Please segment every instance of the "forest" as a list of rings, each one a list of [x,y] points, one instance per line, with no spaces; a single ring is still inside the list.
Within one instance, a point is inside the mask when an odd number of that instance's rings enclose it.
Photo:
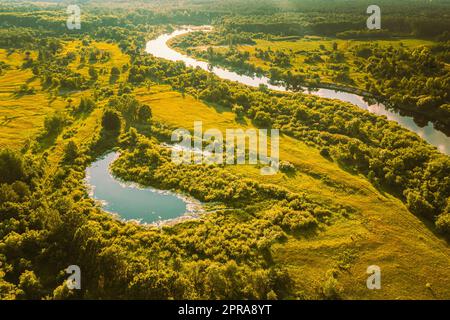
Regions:
[[[350,8],[341,1],[288,1],[289,6],[279,7],[275,1],[208,1],[187,1],[181,9],[169,0],[163,8],[144,1],[141,8],[122,7],[121,1],[112,1],[109,7],[95,0],[85,4],[81,30],[68,30],[65,26],[67,16],[64,5],[0,3],[0,299],[378,299],[446,299],[450,298],[448,266],[450,261],[450,158],[412,132],[385,117],[374,115],[349,103],[314,96],[299,90],[302,85],[318,86],[331,82],[361,90],[386,101],[391,107],[425,115],[444,131],[450,129],[449,74],[449,3],[437,0],[430,6],[411,0],[408,6],[380,0],[387,10],[383,31],[374,40],[402,37],[403,46],[368,41],[363,32],[366,0]],[[197,116],[220,128],[231,124],[248,128],[277,128],[282,133],[280,174],[266,179],[254,173],[260,168],[173,164],[168,146],[172,131]],[[145,225],[115,218],[91,197],[85,181],[86,167],[112,149],[121,154],[111,167],[111,173],[122,180],[184,194],[217,208],[194,219],[167,225]],[[213,32],[194,32],[175,38],[169,45],[186,54],[248,74],[265,74],[275,82],[285,82],[294,92],[279,92],[224,80],[210,72],[152,56],[144,52],[147,41],[186,25],[213,25]],[[365,269],[376,256],[387,269],[388,290],[372,293],[365,288]],[[66,267],[75,264],[82,269],[82,290],[68,289]],[[281,45],[318,36],[318,47],[298,52]],[[344,47],[346,39],[365,41]],[[415,285],[406,282],[412,275],[420,280]],[[408,44],[418,40],[419,46]]]

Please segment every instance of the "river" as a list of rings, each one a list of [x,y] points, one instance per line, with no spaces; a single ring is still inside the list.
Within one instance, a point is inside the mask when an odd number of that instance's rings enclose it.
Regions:
[[[307,91],[310,94],[326,98],[335,99],[353,104],[376,115],[386,116],[388,120],[394,121],[403,127],[417,134],[423,139],[435,147],[441,152],[450,155],[450,138],[442,132],[435,128],[431,122],[422,127],[417,124],[411,116],[403,116],[399,112],[389,109],[381,103],[369,103],[362,96],[352,93],[337,90],[321,88],[317,90]],[[206,61],[200,61],[176,51],[167,45],[167,41],[177,36],[196,30],[210,30],[209,26],[192,29],[189,28],[176,30],[169,34],[164,34],[153,40],[148,41],[146,45],[146,52],[156,57],[174,61],[183,61],[187,66],[194,67],[198,67],[204,70],[212,72],[222,79],[234,81],[253,87],[258,87],[262,84],[273,90],[282,91],[287,91],[284,86],[271,84],[269,78],[262,76],[251,77],[246,75],[240,75],[237,73],[217,66],[211,67]]]

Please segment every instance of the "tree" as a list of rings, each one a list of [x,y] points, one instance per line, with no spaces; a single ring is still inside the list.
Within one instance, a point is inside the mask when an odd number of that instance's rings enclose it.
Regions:
[[[129,131],[130,143],[130,145],[135,146],[138,141],[138,135],[137,130],[133,127],[131,127]]]
[[[102,125],[105,130],[110,131],[119,131],[121,127],[121,121],[119,116],[118,113],[113,110],[109,109],[108,109],[104,111],[102,118]]]
[[[152,111],[150,107],[150,106],[144,104],[139,107],[138,116],[139,121],[143,123],[144,123],[150,120],[152,116]]]
[[[408,190],[406,193],[407,205],[408,209],[413,213],[425,216],[432,217],[433,212],[433,208],[429,202],[418,192],[416,191]]]
[[[437,220],[436,221],[436,226],[438,231],[444,234],[449,235],[450,235],[450,213],[444,213],[440,215],[439,215]]]
[[[59,113],[55,113],[51,115],[46,117],[44,121],[44,127],[47,133],[51,134],[60,133],[65,123],[65,119],[63,115]]]
[[[19,288],[22,292],[23,298],[36,300],[41,298],[41,295],[42,287],[38,278],[33,271],[28,270],[23,272],[20,276],[19,281]]]
[[[279,167],[280,171],[286,173],[296,172],[295,171],[295,166],[291,163],[288,161],[283,160],[283,161],[280,162]]]
[[[11,186],[14,192],[18,195],[20,199],[23,199],[29,196],[30,194],[30,190],[29,186],[25,183],[21,181],[15,181]]]
[[[115,66],[114,65],[111,69],[111,76],[112,78],[116,78],[120,76],[120,72],[119,68],[118,68]]]
[[[438,231],[449,236],[450,236],[450,197],[448,197],[447,200],[447,205],[443,212],[439,215],[436,221],[436,226]]]
[[[233,104],[232,110],[236,115],[238,119],[244,118],[243,117],[245,114],[245,110],[243,106],[235,104],[234,106]]]
[[[270,127],[271,125],[271,118],[270,114],[264,111],[258,111],[255,116],[254,119],[255,124],[260,127]]]
[[[57,287],[53,292],[53,299],[56,300],[65,300],[69,299],[74,298],[75,294],[74,295],[74,290],[70,290],[67,286],[67,285],[64,281],[64,283]]]
[[[78,156],[79,151],[78,148],[77,144],[72,140],[71,140],[65,145],[64,152],[64,160],[69,162],[73,162]]]
[[[15,285],[3,279],[5,274],[1,269],[0,272],[0,300],[12,300],[16,299],[18,293],[20,292]]]
[[[120,72],[119,68],[118,68],[115,66],[114,65],[111,69],[110,76],[110,80],[111,82],[115,82],[120,76]]]
[[[262,92],[268,92],[268,90],[269,90],[267,85],[262,83],[260,83],[258,89]]]
[[[277,300],[277,296],[275,292],[272,289],[267,295],[267,299],[270,300]]]
[[[98,73],[96,69],[94,67],[90,66],[89,69],[89,75],[93,81],[96,81],[98,78]]]
[[[322,148],[320,151],[320,155],[324,157],[324,158],[328,158],[332,157],[330,155],[329,149],[326,147]]]
[[[15,181],[23,179],[25,176],[25,172],[22,157],[18,154],[8,149],[0,150],[0,183],[12,183]]]

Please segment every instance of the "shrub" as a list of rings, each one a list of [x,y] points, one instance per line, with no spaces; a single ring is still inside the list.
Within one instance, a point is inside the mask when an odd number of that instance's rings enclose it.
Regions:
[[[271,117],[269,113],[262,111],[258,111],[255,116],[254,119],[255,124],[260,127],[270,127],[271,125]]]
[[[23,160],[21,156],[15,152],[8,149],[0,150],[0,183],[11,183],[15,181],[23,179],[25,175],[24,168]]]
[[[65,124],[65,116],[59,113],[54,113],[54,114],[47,116],[44,121],[44,125],[45,131],[49,134],[56,134],[61,132]]]
[[[291,163],[287,161],[281,161],[279,165],[279,168],[281,172],[289,173],[290,172],[295,172],[295,166]]]
[[[245,111],[244,107],[236,104],[232,107],[232,110],[236,115],[240,120],[244,115],[245,113]]]
[[[102,125],[105,130],[110,131],[119,131],[121,127],[121,121],[119,116],[118,113],[112,110],[109,109],[104,111],[102,119]]]
[[[150,120],[152,116],[152,111],[149,105],[143,105],[139,107],[138,114],[138,118],[140,122],[144,123]]]
[[[336,300],[340,298],[340,295],[342,291],[342,289],[339,285],[338,281],[336,278],[334,270],[331,270],[327,272],[327,278],[324,283],[323,283],[321,288],[321,292],[325,299]]]
[[[415,191],[408,191],[406,196],[407,200],[407,206],[410,211],[415,214],[431,217],[433,216],[433,208],[431,205],[422,195]]]
[[[78,109],[78,111],[83,112],[87,112],[92,110],[95,106],[95,102],[91,99],[87,97],[82,97],[79,104]]]
[[[325,147],[326,148],[322,148],[320,152],[320,155],[324,157],[324,158],[328,158],[332,157],[330,155],[329,149]]]
[[[70,162],[74,161],[77,157],[79,152],[77,144],[73,141],[71,140],[65,145],[64,152],[64,160]]]
[[[283,228],[287,228],[291,231],[298,231],[303,229],[307,229],[313,227],[317,225],[317,221],[309,212],[303,211],[288,211],[284,216],[281,224]]]
[[[444,213],[440,215],[439,215],[436,221],[436,227],[439,232],[443,234],[448,235],[450,236],[450,213]]]

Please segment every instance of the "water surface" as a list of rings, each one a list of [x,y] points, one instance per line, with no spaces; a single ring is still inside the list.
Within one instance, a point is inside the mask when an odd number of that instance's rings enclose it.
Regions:
[[[123,220],[133,220],[145,223],[157,223],[163,221],[168,221],[185,216],[186,217],[196,209],[197,203],[173,192],[161,190],[149,187],[141,187],[135,184],[123,183],[111,175],[109,168],[110,164],[118,157],[118,153],[112,152],[92,163],[86,170],[86,180],[91,190],[91,196],[95,199],[100,201],[104,210],[116,214]]]

